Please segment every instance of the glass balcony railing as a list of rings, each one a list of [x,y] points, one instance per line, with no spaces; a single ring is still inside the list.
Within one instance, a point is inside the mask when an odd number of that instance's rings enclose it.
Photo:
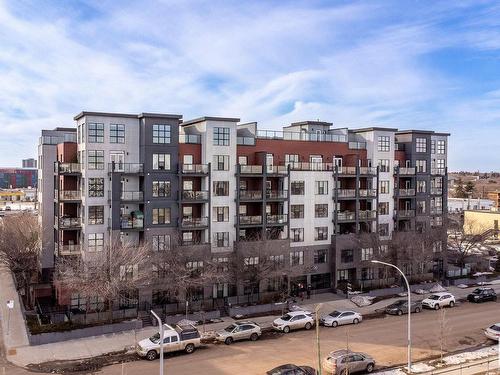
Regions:
[[[431,168],[431,175],[440,175],[442,176],[446,174],[446,172],[445,168]]]
[[[267,190],[266,193],[266,199],[287,199],[288,197],[288,190]]]
[[[59,200],[63,201],[68,200],[81,200],[81,192],[78,190],[60,190],[59,193]]]
[[[283,131],[261,130],[257,130],[257,138],[272,139],[277,139],[299,141],[329,142],[338,142],[347,143],[347,135],[337,134],[322,133],[312,132],[301,132]]]
[[[190,144],[201,144],[201,135],[197,134],[180,134],[179,137],[179,143]]]
[[[77,228],[81,227],[82,222],[80,217],[63,217],[59,219],[59,227],[63,229],[68,228],[66,229],[73,228]]]
[[[356,218],[355,212],[347,211],[337,212],[337,221],[354,221]]]
[[[58,164],[59,168],[59,173],[62,174],[70,174],[81,173],[81,164],[77,163],[60,163]],[[56,164],[57,166],[57,161]]]
[[[240,189],[239,194],[240,199],[247,200],[261,200],[263,196],[263,195],[261,190],[241,190]]]
[[[351,167],[345,166],[343,167],[338,167],[338,174],[347,175],[356,175],[357,173],[356,171],[356,167]]]
[[[239,221],[240,225],[258,225],[262,224],[262,216],[258,215],[253,216],[241,215],[239,217]]]
[[[350,149],[366,149],[366,142],[354,142],[352,141],[348,143],[349,150]]]
[[[182,164],[181,167],[181,172],[184,174],[208,174],[209,172],[209,168],[208,164]]]
[[[144,168],[143,167],[143,163],[109,163],[108,166],[108,171],[114,173],[129,173],[127,174],[143,173]]]
[[[251,146],[255,145],[255,138],[253,137],[237,137],[237,145],[247,145]]]
[[[359,213],[359,219],[361,220],[372,219],[376,219],[377,213],[377,211],[373,210],[360,210]]]
[[[266,223],[269,224],[286,224],[287,222],[288,215],[284,214],[279,214],[277,215],[267,215],[266,218]]]
[[[73,255],[77,255],[81,254],[81,245],[79,244],[66,244],[66,245],[59,243],[58,245],[56,242],[56,251],[58,251],[59,255],[64,256]]]
[[[208,217],[201,217],[197,218],[191,217],[187,217],[189,218],[183,218],[181,221],[181,227],[184,228],[195,228],[204,227],[208,226]]]
[[[442,195],[443,193],[443,189],[440,187],[431,187],[431,194],[436,195]]]
[[[209,195],[209,191],[200,191],[184,190],[181,195],[183,200],[192,201],[204,200],[208,200]]]
[[[141,191],[122,191],[120,195],[120,199],[123,201],[143,201],[143,192]]]
[[[263,167],[260,165],[240,165],[240,174],[262,174],[263,172]]]
[[[290,164],[289,162],[290,168],[291,170],[302,171],[334,171],[334,166],[332,163],[312,162],[291,162]]]
[[[363,175],[376,175],[377,173],[377,168],[371,167],[359,167],[359,173]]]
[[[377,193],[376,189],[360,189],[359,192],[359,196],[362,197],[376,197]]]
[[[401,197],[405,197],[414,196],[415,194],[415,189],[410,188],[408,189],[399,189],[399,196]]]
[[[395,210],[395,212],[399,218],[410,218],[415,216],[415,210],[411,209],[407,209],[409,210],[399,210],[396,212]]]
[[[355,198],[356,196],[356,190],[354,189],[339,189],[337,192],[338,199],[339,198]],[[335,194],[335,190],[334,188],[333,194]]]
[[[415,175],[416,173],[416,168],[414,167],[402,167],[398,168],[396,167],[394,171],[395,174],[397,174],[399,170],[399,175]]]

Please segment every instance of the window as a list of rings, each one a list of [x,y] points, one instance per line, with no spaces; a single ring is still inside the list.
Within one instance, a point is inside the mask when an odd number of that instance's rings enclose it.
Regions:
[[[379,202],[378,205],[378,214],[381,215],[388,215],[389,213],[389,202]]]
[[[382,223],[384,224],[379,224],[379,236],[384,237],[390,236],[389,235],[389,224],[387,223]]]
[[[416,138],[416,152],[421,153],[425,153],[427,149],[427,142],[426,138]]]
[[[435,140],[431,140],[431,154],[435,154],[436,152],[436,142]]]
[[[89,178],[88,181],[88,196],[91,197],[104,197],[104,178]]]
[[[436,168],[438,169],[439,173],[444,173],[445,167],[445,159],[437,159],[436,162]]]
[[[323,264],[327,263],[327,258],[328,250],[324,249],[318,249],[320,250],[315,250],[314,255],[314,264]]]
[[[292,181],[291,184],[291,195],[304,195],[304,181]]]
[[[348,269],[344,269],[342,270],[338,270],[338,274],[337,279],[340,281],[344,280],[348,280],[349,278],[349,271]]]
[[[125,126],[122,124],[110,124],[110,143],[121,143],[121,144],[125,143]]]
[[[291,209],[290,207],[291,213],[291,218],[294,219],[299,218],[303,218],[304,216],[304,205],[291,205]]]
[[[443,251],[442,250],[442,242],[440,241],[435,241],[434,243],[433,241],[432,248],[434,253],[439,252]]]
[[[153,170],[170,170],[170,154],[155,154],[157,153],[153,154]]]
[[[189,245],[194,243],[193,240],[193,232],[190,232],[186,231],[182,233],[182,244],[185,245]]]
[[[426,171],[426,160],[416,160],[416,171],[418,172],[425,173]]]
[[[274,264],[272,265],[276,268],[279,268],[284,266],[284,255],[282,254],[280,255],[271,255],[270,258],[270,262]]]
[[[286,166],[290,165],[294,165],[294,164],[299,162],[299,155],[297,154],[285,154],[285,164]]]
[[[215,258],[212,258],[213,263],[217,264],[216,268],[219,273],[228,271],[229,267],[229,261],[228,257],[219,257]]]
[[[257,256],[253,257],[245,257],[244,260],[244,265],[245,267],[252,266],[257,266],[259,263],[259,257]]]
[[[437,154],[445,154],[446,152],[446,141],[444,140],[438,140],[437,143]]]
[[[217,171],[225,171],[229,170],[229,155],[215,155],[213,156],[213,160],[214,170]]]
[[[229,146],[230,142],[230,129],[225,127],[216,127],[215,126],[213,135],[214,137],[214,145],[221,146]]]
[[[295,252],[290,252],[290,266],[303,265],[304,263],[304,252],[302,251],[293,251]]]
[[[426,208],[425,201],[417,201],[417,213],[420,214],[425,214],[426,212]]]
[[[380,159],[378,162],[379,168],[381,173],[382,172],[389,172],[390,166],[390,161],[387,159]]]
[[[361,251],[361,260],[364,261],[368,261],[373,259],[373,248],[362,248]]]
[[[229,194],[229,182],[227,181],[214,181],[213,184],[213,190],[214,196],[228,196]]]
[[[104,151],[102,150],[89,150],[88,153],[88,169],[91,170],[103,170],[104,168]]]
[[[329,239],[328,238],[328,227],[316,227],[315,230],[315,240],[320,241]]]
[[[364,280],[373,280],[375,276],[374,269],[372,268],[362,268],[361,273],[361,279]]]
[[[246,156],[238,156],[238,164],[243,165],[247,165],[248,163],[248,157]]]
[[[217,232],[214,234],[214,238],[215,246],[220,248],[221,247],[228,247],[229,245],[229,232]]]
[[[169,144],[171,141],[171,129],[170,125],[160,124],[154,124],[153,127],[153,144]]]
[[[152,245],[153,251],[163,251],[170,250],[171,248],[171,239],[170,235],[153,235],[152,238]]]
[[[222,206],[220,207],[214,207],[213,210],[213,214],[214,220],[212,221],[221,222],[225,222],[229,221],[229,207],[227,206]]]
[[[328,217],[328,204],[315,204],[315,217],[318,218],[323,218]]]
[[[88,211],[88,221],[89,225],[104,224],[104,206],[89,206]]]
[[[104,234],[102,233],[90,233],[92,234],[88,234],[88,246],[87,250],[90,252],[95,252],[102,251],[104,248]]]
[[[138,265],[129,264],[127,265],[121,265],[120,268],[120,280],[124,281],[129,280],[133,280],[137,277],[138,269]]]
[[[203,267],[203,261],[190,261],[186,263],[186,268],[192,271],[196,271],[199,270],[200,272]]]
[[[152,224],[156,225],[165,224],[170,224],[171,216],[170,208],[153,208],[152,211]]]
[[[385,180],[381,180],[380,183],[380,194],[389,194],[389,181]]]
[[[353,254],[353,250],[351,249],[344,249],[346,250],[341,250],[341,262],[344,263],[349,263],[353,262],[354,259]]]
[[[315,194],[318,195],[327,195],[328,193],[328,181],[316,181],[315,184]]]
[[[383,152],[390,151],[390,136],[378,136],[378,151],[379,151]]]
[[[104,141],[104,124],[102,123],[89,123],[88,126],[88,142],[91,143],[103,143]]]
[[[155,197],[170,197],[171,193],[171,186],[170,181],[153,181],[153,187],[152,196]]]
[[[426,181],[424,180],[418,180],[417,183],[417,193],[426,193]]]
[[[292,228],[291,230],[292,238],[292,242],[303,242],[304,240],[304,229],[302,228]]]

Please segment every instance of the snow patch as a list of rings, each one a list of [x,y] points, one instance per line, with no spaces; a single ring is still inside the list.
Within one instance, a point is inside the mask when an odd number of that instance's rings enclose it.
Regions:
[[[472,352],[466,352],[454,355],[448,356],[443,358],[443,362],[447,365],[455,365],[467,362],[468,361],[480,359],[495,355],[497,355],[497,350],[495,345],[491,347],[485,348]]]
[[[424,289],[416,289],[413,293],[420,295],[422,295],[428,293],[428,291]]]
[[[421,373],[431,371],[435,369],[436,368],[425,363],[417,363],[412,365],[411,367],[412,373]]]
[[[351,301],[359,307],[368,306],[372,304],[375,297],[369,296],[355,296],[351,298]]]
[[[429,292],[434,293],[443,292],[447,290],[443,287],[443,286],[438,283],[436,283],[433,287],[429,289]]]
[[[461,289],[465,289],[468,288],[468,285],[464,284],[460,284],[456,286]]]

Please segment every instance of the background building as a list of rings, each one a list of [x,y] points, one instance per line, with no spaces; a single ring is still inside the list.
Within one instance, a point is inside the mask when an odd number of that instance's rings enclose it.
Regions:
[[[37,186],[37,170],[29,169],[7,168],[0,168],[0,189],[13,189],[35,187]]]
[[[31,158],[27,159],[23,159],[22,162],[22,168],[35,169],[37,168],[37,162],[35,159]]]

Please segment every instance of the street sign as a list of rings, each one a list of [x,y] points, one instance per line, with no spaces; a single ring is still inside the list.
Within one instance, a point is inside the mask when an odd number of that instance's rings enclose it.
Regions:
[[[14,307],[14,300],[8,300],[7,302],[7,306],[9,309],[13,309]]]

